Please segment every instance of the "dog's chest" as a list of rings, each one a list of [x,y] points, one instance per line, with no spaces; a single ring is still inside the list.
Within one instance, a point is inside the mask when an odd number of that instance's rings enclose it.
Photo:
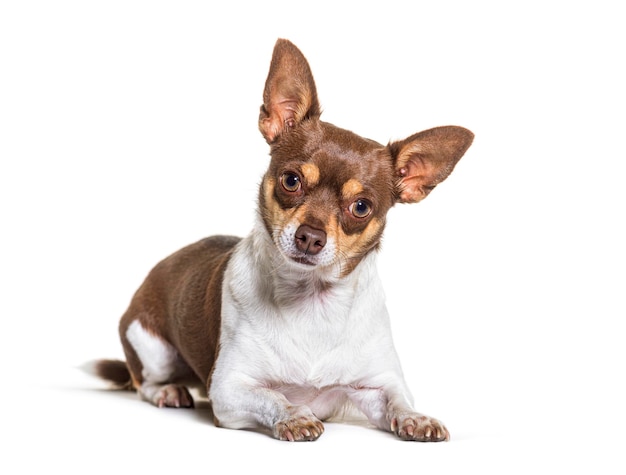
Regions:
[[[318,293],[314,292],[288,301],[282,300],[280,305],[272,304],[263,296],[243,302],[231,294],[225,294],[221,344],[222,362],[235,371],[242,371],[261,381],[282,384],[321,387],[339,384],[350,384],[363,366],[379,336],[384,334],[384,323],[380,335],[373,335],[376,317],[384,317],[375,288],[369,295],[340,289],[328,289]]]
[[[266,364],[267,378],[290,384],[321,386],[337,384],[344,380],[348,364],[354,364],[355,349],[361,345],[357,342],[363,337],[356,324],[355,306],[352,297],[331,292],[327,292],[309,296],[288,306],[266,308],[263,316],[247,328],[250,332],[249,338],[263,343],[257,348],[262,354],[258,355]]]

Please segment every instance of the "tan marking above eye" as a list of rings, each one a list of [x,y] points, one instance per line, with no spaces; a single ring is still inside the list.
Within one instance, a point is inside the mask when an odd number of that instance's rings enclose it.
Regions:
[[[354,179],[350,179],[346,181],[342,187],[342,195],[345,199],[356,196],[360,193],[362,193],[364,189],[362,184],[358,180]]]
[[[306,163],[300,167],[303,175],[305,179],[308,186],[315,186],[319,181],[320,175],[320,171],[317,165],[310,163]]]

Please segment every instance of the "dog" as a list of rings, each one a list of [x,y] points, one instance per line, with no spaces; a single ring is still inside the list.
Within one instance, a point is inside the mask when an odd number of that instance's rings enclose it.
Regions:
[[[449,175],[473,141],[473,134],[463,127],[451,126],[432,128],[386,146],[320,120],[321,112],[311,68],[300,50],[287,40],[279,39],[274,48],[259,118],[259,129],[270,147],[270,162],[259,189],[257,218],[248,237],[212,236],[179,250],[156,265],[135,294],[118,327],[126,361],[99,360],[92,367],[93,372],[121,388],[135,389],[142,398],[159,407],[194,407],[190,386],[206,390],[216,426],[235,429],[255,429],[286,441],[313,441],[324,432],[323,421],[357,409],[376,427],[411,441],[447,441],[451,435],[441,421],[415,412],[393,343],[383,290],[375,265],[388,210],[398,203],[418,203]]]

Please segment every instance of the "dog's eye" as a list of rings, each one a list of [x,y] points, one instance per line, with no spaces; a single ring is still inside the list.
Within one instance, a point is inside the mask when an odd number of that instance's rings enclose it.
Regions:
[[[353,216],[357,218],[365,218],[370,215],[372,210],[372,206],[370,202],[364,199],[358,199],[352,203],[349,207],[349,209]]]
[[[283,188],[287,191],[292,193],[300,190],[301,186],[301,179],[296,173],[284,173],[281,177],[281,184]]]

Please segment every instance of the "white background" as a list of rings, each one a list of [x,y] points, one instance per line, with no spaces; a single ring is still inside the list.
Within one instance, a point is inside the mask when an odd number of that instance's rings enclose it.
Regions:
[[[624,25],[618,2],[492,1],[336,2],[124,2],[3,2],[0,6],[0,313],[1,426],[0,469],[3,473],[209,473],[224,465],[229,473],[322,473],[403,471],[410,473],[625,473],[624,387],[625,195],[623,189],[625,120]],[[453,435],[449,444],[409,444],[368,428],[332,423],[318,443],[288,445],[255,433],[216,429],[205,405],[196,411],[157,410],[130,394],[112,393],[73,368],[98,357],[121,357],[116,322],[149,268],[166,255],[204,236],[219,233],[245,235],[251,227],[259,179],[267,163],[267,147],[257,130],[258,109],[274,42],[279,37],[290,38],[305,53],[313,69],[326,120],[384,143],[436,125],[458,124],[475,131],[475,142],[449,179],[422,203],[392,209],[380,259],[397,346],[419,410],[443,419]]]

